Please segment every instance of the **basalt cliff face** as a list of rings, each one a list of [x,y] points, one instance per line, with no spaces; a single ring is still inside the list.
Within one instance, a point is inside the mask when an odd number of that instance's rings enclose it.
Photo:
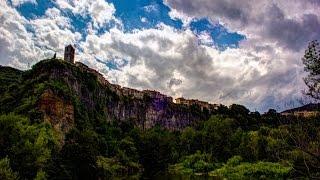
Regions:
[[[13,105],[19,106],[17,112],[21,111],[25,111],[29,113],[31,118],[35,117],[35,119],[44,120],[52,124],[58,130],[62,132],[68,132],[76,123],[83,122],[98,122],[115,120],[120,122],[127,121],[135,125],[144,129],[150,128],[159,125],[168,129],[177,130],[185,127],[196,121],[208,119],[210,115],[214,113],[214,109],[200,107],[195,105],[189,106],[173,103],[172,98],[158,92],[149,90],[139,91],[133,89],[125,88],[110,83],[100,74],[94,70],[89,68],[83,64],[79,63],[74,64],[59,60],[44,60],[35,65],[32,69],[24,72],[17,71],[17,80],[22,88],[16,89],[8,82],[5,88],[4,85],[0,94],[10,96],[10,92],[17,92],[12,103],[10,99],[2,103],[0,111],[5,112],[10,110],[7,108]],[[29,103],[24,104],[22,108],[20,103],[24,103],[27,99]],[[30,111],[34,107],[37,111]]]

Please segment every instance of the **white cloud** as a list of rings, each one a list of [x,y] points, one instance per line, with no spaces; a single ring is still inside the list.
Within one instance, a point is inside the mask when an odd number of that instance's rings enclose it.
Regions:
[[[175,9],[170,9],[169,16],[173,19],[177,20],[181,20],[183,22],[183,26],[185,27],[189,25],[189,24],[192,20],[194,18],[193,16],[189,16],[184,13],[180,11],[178,11]]]
[[[209,33],[204,31],[205,32],[201,32],[198,36],[199,41],[203,44],[206,45],[210,46],[214,45],[214,42],[210,34]]]
[[[0,14],[4,14],[0,18],[1,22],[0,27],[0,51],[2,56],[0,63],[4,65],[9,65],[16,68],[22,69],[26,69],[33,64],[42,59],[47,58],[52,56],[54,52],[49,49],[54,49],[61,55],[65,45],[69,43],[76,43],[82,36],[78,33],[74,33],[69,30],[70,26],[68,18],[61,16],[60,10],[53,8],[47,10],[44,17],[32,20],[28,20],[22,17],[16,10],[12,8],[5,2],[1,1],[0,4]],[[32,31],[27,31],[27,27],[31,30]]]
[[[25,3],[31,3],[36,5],[37,4],[36,0],[12,0],[11,3],[12,1],[12,5],[16,7],[17,6],[19,6]]]
[[[158,11],[158,9],[156,5],[147,5],[149,6],[144,6],[143,8],[146,12],[150,13],[154,11]]]
[[[27,64],[52,55],[52,51],[45,48],[57,49],[58,55],[62,55],[63,47],[68,43],[77,43],[83,51],[77,54],[76,59],[85,63],[103,73],[112,82],[140,89],[155,89],[176,97],[181,96],[209,101],[213,103],[238,103],[245,104],[252,109],[265,110],[269,108],[282,108],[286,102],[299,97],[304,86],[301,78],[303,71],[300,59],[303,53],[303,45],[290,45],[291,31],[286,31],[288,35],[274,32],[268,27],[275,24],[287,30],[285,24],[297,27],[304,37],[308,31],[301,29],[302,25],[318,21],[313,17],[306,17],[302,11],[295,5],[285,10],[282,3],[277,4],[281,11],[264,2],[260,2],[253,7],[252,3],[245,1],[238,1],[235,6],[227,1],[212,1],[218,7],[213,7],[208,1],[202,0],[204,5],[195,1],[176,1],[167,3],[173,8],[170,13],[171,17],[183,19],[185,29],[180,30],[161,24],[155,29],[136,30],[132,32],[125,32],[116,27],[107,32],[97,35],[96,30],[112,20],[121,22],[113,16],[115,10],[113,5],[101,0],[96,1],[80,0],[57,0],[56,4],[62,9],[52,8],[48,9],[43,17],[31,20],[27,20],[5,2],[0,1],[0,21],[0,44],[1,64],[23,69],[27,68]],[[201,17],[207,16],[214,20],[218,19],[229,27],[246,35],[247,40],[241,42],[239,48],[220,51],[212,47],[201,45],[197,41],[208,43],[212,41],[206,33],[195,36],[187,26],[193,17]],[[71,31],[72,27],[69,18],[63,16],[61,11],[68,9],[76,15],[92,17],[92,22],[88,23],[87,29],[88,35],[82,38],[79,33]],[[102,61],[107,62],[111,60],[122,68],[120,70],[114,69],[109,70]],[[313,13],[315,8],[306,3],[303,7],[308,12]],[[310,28],[309,33],[313,33],[314,28]],[[32,32],[26,30],[26,26],[30,28]],[[264,16],[270,11],[269,17]],[[257,8],[261,11],[251,11]]]
[[[28,63],[32,62],[32,60],[36,58],[36,49],[33,44],[32,39],[32,35],[26,31],[25,26],[27,24],[27,20],[20,16],[18,12],[13,9],[4,1],[0,1],[0,15],[1,13],[0,19],[1,23],[0,24],[0,40],[1,64],[6,65],[10,65],[14,67],[19,68],[26,69]]]
[[[248,40],[256,39],[260,42],[268,41],[268,43],[274,42],[278,43],[275,45],[295,50],[301,50],[306,44],[309,41],[320,37],[319,32],[318,34],[320,23],[320,13],[319,15],[320,6],[311,1],[298,1],[282,0],[276,1],[262,0],[258,1],[252,0],[225,1],[217,0],[200,0],[196,1],[190,0],[166,0],[166,3],[174,10],[192,17],[208,17],[213,21],[218,21],[233,31],[238,32],[247,36]]]
[[[148,22],[147,18],[143,17],[142,16],[140,20],[142,20],[140,21],[144,23]]]
[[[94,27],[96,28],[100,28],[102,27],[111,20],[116,20],[113,14],[115,13],[115,9],[113,5],[108,3],[104,0],[94,0],[96,1],[88,0],[57,0],[56,3],[59,7],[63,9],[67,9],[71,10],[74,14],[79,14],[82,16],[89,16],[92,18],[93,22],[92,22]]]
[[[192,98],[197,98],[215,103],[223,103],[227,104],[236,103],[244,104],[248,106],[252,109],[265,110],[273,107],[284,108],[284,103],[300,96],[300,90],[303,86],[303,82],[299,77],[302,73],[299,60],[295,57],[301,55],[298,53],[287,52],[282,48],[259,50],[244,43],[240,49],[228,49],[221,52],[216,49],[198,44],[197,37],[189,30],[179,31],[167,26],[163,25],[158,29],[153,29],[137,31],[130,33],[125,33],[115,28],[101,36],[95,35],[88,36],[85,42],[81,44],[82,48],[101,58],[106,60],[116,58],[129,60],[128,65],[124,66],[121,71],[117,70],[105,71],[106,67],[102,64],[95,61],[93,57],[87,59],[90,66],[96,68],[105,73],[109,80],[115,83],[140,89],[155,89],[176,97],[181,96]],[[269,44],[263,44],[264,47]]]
[[[31,20],[29,23],[33,27],[34,31],[34,41],[36,45],[41,47],[45,49],[45,48],[49,48],[54,50],[57,51],[62,54],[64,49],[64,46],[68,44],[74,44],[81,39],[81,37],[80,33],[75,33],[71,32],[71,28],[70,23],[68,18],[61,16],[60,10],[55,8],[51,8],[46,11],[46,16],[38,19]]]
[[[220,65],[222,70],[221,74],[232,73],[236,83],[234,88],[229,88],[222,92],[221,100],[225,102],[235,102],[240,101],[247,105],[254,104],[267,104],[262,109],[271,107],[284,108],[283,106],[287,101],[291,101],[302,96],[301,92],[305,87],[302,78],[304,75],[301,61],[307,42],[311,40],[320,38],[319,32],[320,22],[320,4],[313,0],[305,1],[291,1],[287,0],[273,1],[263,0],[259,1],[251,0],[228,1],[212,0],[201,0],[197,1],[187,0],[166,0],[166,4],[171,7],[173,11],[185,14],[190,17],[207,17],[212,21],[218,21],[229,29],[237,32],[246,36],[246,40],[241,41],[239,48],[232,51],[228,50],[213,56],[223,58]],[[201,40],[207,36],[200,35]],[[236,74],[242,74],[239,79]],[[245,87],[245,91],[240,90]]]

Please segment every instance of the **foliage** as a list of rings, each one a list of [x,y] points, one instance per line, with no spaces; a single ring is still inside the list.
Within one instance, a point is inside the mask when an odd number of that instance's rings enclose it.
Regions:
[[[46,167],[48,161],[50,160],[52,152],[55,151],[57,141],[52,130],[50,125],[44,123],[31,125],[28,119],[23,117],[12,114],[7,115],[0,115],[0,157],[8,156],[11,162],[11,166],[15,171],[19,172],[19,175],[23,177],[31,178],[35,177],[38,171],[40,171]]]
[[[107,158],[102,156],[98,156],[97,159],[97,164],[99,176],[100,178],[115,177],[120,177],[125,175],[129,176],[138,174],[141,170],[141,166],[138,163],[134,162],[129,162],[126,164],[121,163],[118,159],[114,158]]]
[[[288,177],[290,172],[292,169],[292,167],[288,166],[281,165],[280,163],[264,162],[259,161],[259,162],[254,163],[242,162],[242,158],[239,156],[234,156],[228,160],[226,164],[210,173],[211,176],[215,176],[222,177],[229,179],[284,179]]]
[[[308,76],[304,79],[305,83],[308,87],[308,90],[306,94],[314,98],[319,100],[320,98],[320,76],[319,78],[320,72],[320,46],[319,41],[315,40],[310,42],[303,58],[302,59],[303,63],[305,66],[305,70],[308,74]]]
[[[155,128],[148,130],[140,135],[140,141],[138,145],[138,149],[140,156],[140,161],[146,171],[149,175],[154,174],[157,172],[165,170],[169,164],[175,162],[177,155],[175,147],[176,141],[175,136],[170,132],[159,127],[155,127]]]
[[[133,107],[135,102],[131,98],[118,95],[109,88],[102,88],[95,75],[85,72],[69,63],[58,60],[45,60],[35,65],[32,69],[25,72],[1,67],[0,80],[0,179],[72,179],[104,179],[140,177],[152,178],[157,173],[169,170],[173,173],[194,175],[209,174],[231,179],[282,178],[315,178],[320,177],[320,141],[320,126],[319,117],[309,118],[300,118],[285,117],[271,109],[266,113],[251,112],[245,107],[241,105],[221,106],[210,115],[208,111],[202,113],[197,105],[190,108],[180,107],[184,111],[189,111],[204,118],[187,127],[178,131],[168,130],[160,126],[147,129],[137,126],[138,119],[134,118],[121,121],[113,120],[109,110],[122,104],[129,109]],[[65,102],[72,104],[74,111],[74,124],[71,130],[64,134],[60,134],[49,124],[44,122],[44,118],[38,106],[41,95],[47,91],[51,91]],[[145,96],[138,107],[143,110],[151,101],[150,96]],[[315,68],[310,64],[310,69]],[[174,104],[171,108],[177,108]]]
[[[235,123],[234,119],[229,118],[225,118],[222,116],[212,116],[208,121],[204,122],[203,129],[201,130],[203,137],[202,143],[204,144],[204,150],[211,153],[212,154],[216,157],[221,160],[225,160],[229,158],[231,154],[232,148],[234,146],[236,147],[237,145],[232,143],[232,136],[234,133],[236,129],[234,127]]]
[[[215,166],[213,162],[213,160],[210,154],[202,153],[199,151],[198,151],[194,154],[190,155],[183,158],[184,160],[180,163],[174,165],[170,167],[170,171],[173,173],[178,173],[187,174],[198,173],[205,174],[213,170]]]
[[[10,163],[8,158],[7,157],[0,160],[0,179],[7,180],[14,180],[18,179],[18,177],[17,173],[13,172],[10,166]]]
[[[46,180],[47,179],[46,174],[44,171],[38,171],[36,176],[35,179],[36,180]]]

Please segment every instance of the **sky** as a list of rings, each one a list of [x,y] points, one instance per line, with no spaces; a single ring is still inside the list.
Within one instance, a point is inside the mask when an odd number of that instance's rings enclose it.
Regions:
[[[76,48],[76,60],[84,63],[102,73],[110,82],[124,86],[139,89],[152,89],[171,96],[198,99],[214,103],[221,103],[227,105],[235,103],[244,105],[252,111],[264,112],[271,108],[279,111],[301,105],[299,99],[305,98],[301,92],[306,88],[302,79],[305,75],[301,59],[308,44],[311,40],[320,39],[320,0],[177,0],[44,0],[0,0],[0,64],[24,70],[43,59],[52,57],[55,51],[58,57],[63,57],[64,46],[72,43]]]

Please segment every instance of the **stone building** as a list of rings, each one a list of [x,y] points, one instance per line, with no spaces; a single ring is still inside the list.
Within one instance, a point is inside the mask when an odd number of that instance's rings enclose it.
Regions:
[[[175,99],[177,105],[178,104],[182,104],[190,106],[188,105],[190,105],[190,101],[189,101],[186,99],[182,97],[178,98]]]
[[[219,107],[218,106],[217,104],[211,104],[207,102],[198,100],[196,99],[186,99],[182,97],[175,99],[175,103],[178,104],[180,104],[188,106],[195,105],[200,107],[202,111],[205,108],[209,110],[215,110]]]
[[[71,44],[65,47],[64,57],[64,60],[70,62],[70,63],[74,63],[75,51],[75,49]]]
[[[135,89],[124,87],[123,86],[122,91],[123,95],[127,96],[131,96],[135,98],[142,99],[144,95],[144,93]]]
[[[151,98],[156,99],[164,100],[168,102],[173,102],[173,98],[169,96],[162,94],[160,92],[153,90],[143,90],[143,94],[144,92],[145,94],[150,96]]]
[[[308,111],[304,110],[306,111],[302,111],[286,112],[282,112],[281,115],[286,116],[291,116],[302,117],[307,118],[319,116],[320,113],[317,111]]]

